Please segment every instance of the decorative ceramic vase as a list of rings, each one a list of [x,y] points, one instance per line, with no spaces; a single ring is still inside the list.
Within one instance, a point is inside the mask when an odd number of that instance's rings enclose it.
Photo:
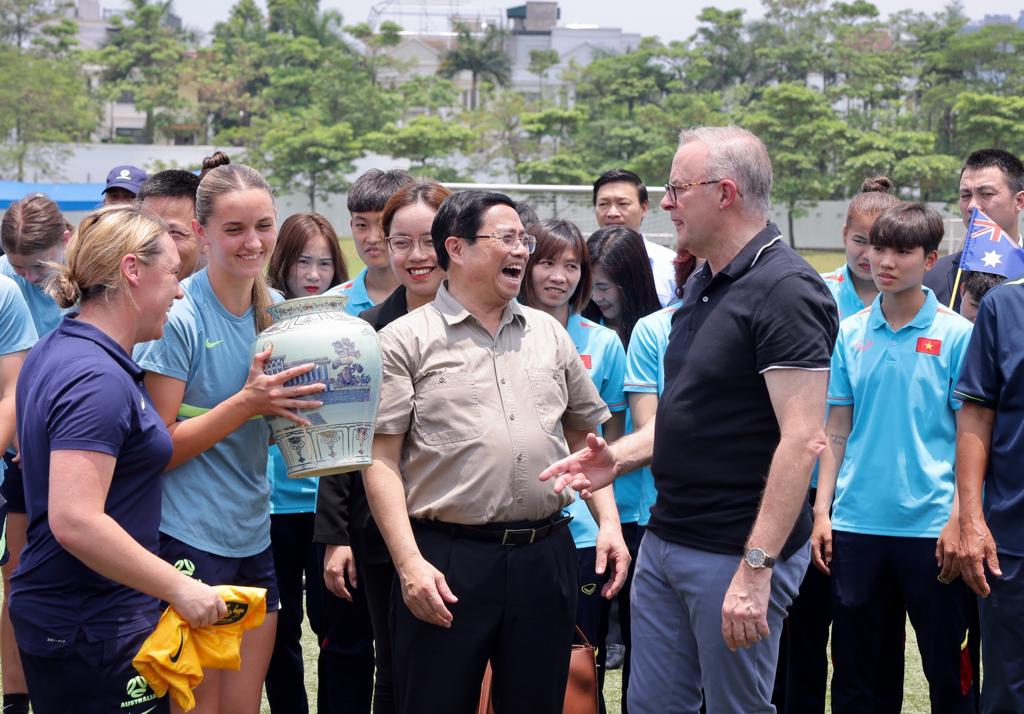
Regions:
[[[307,428],[283,417],[268,417],[271,427],[286,464],[289,477],[315,477],[358,469],[371,464],[371,449],[381,384],[381,358],[378,336],[369,324],[344,312],[347,298],[342,296],[315,296],[292,299],[269,307],[274,323],[258,335],[253,346],[254,354],[272,344],[272,354],[265,366],[266,374],[275,374],[289,368],[310,363],[316,364],[313,370],[289,382],[285,386],[322,383],[327,390],[304,398],[324,403],[321,407],[300,412],[311,423]]]

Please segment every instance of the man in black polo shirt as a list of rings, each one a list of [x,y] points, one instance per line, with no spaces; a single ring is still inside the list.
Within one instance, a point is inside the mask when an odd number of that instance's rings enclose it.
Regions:
[[[782,621],[808,566],[811,523],[805,497],[812,466],[826,443],[822,427],[829,364],[838,326],[837,307],[816,272],[787,246],[775,224],[768,223],[772,168],[765,147],[756,136],[736,127],[704,127],[682,132],[662,207],[671,213],[679,246],[708,261],[688,283],[682,307],[676,313],[665,359],[666,386],[654,421],[611,446],[591,434],[587,448],[550,467],[541,478],[558,477],[554,488],[598,489],[650,460],[659,494],[639,555],[634,583],[632,676],[628,703],[631,713],[699,710],[703,688],[709,713],[769,711]]]

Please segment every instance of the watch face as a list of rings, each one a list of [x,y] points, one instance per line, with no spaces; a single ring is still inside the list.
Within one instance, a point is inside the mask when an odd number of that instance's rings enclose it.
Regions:
[[[747,550],[745,554],[745,561],[752,567],[759,568],[764,566],[766,556],[764,551],[759,548],[753,548]]]

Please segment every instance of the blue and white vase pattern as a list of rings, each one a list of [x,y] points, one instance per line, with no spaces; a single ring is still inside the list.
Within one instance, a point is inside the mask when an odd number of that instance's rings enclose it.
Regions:
[[[311,296],[286,301],[267,308],[275,322],[258,335],[253,346],[254,353],[272,345],[273,351],[265,367],[266,374],[275,374],[291,367],[313,363],[314,369],[298,378],[286,382],[287,386],[324,383],[326,390],[305,399],[323,402],[320,408],[301,411],[311,425],[304,427],[283,417],[267,417],[285,460],[288,477],[309,477],[329,475],[363,468],[371,464],[371,447],[380,394],[381,376],[380,344],[376,333],[369,324],[344,312],[347,297],[342,296]]]

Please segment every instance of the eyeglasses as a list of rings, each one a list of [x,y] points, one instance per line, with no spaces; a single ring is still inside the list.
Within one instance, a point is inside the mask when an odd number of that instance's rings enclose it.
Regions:
[[[679,185],[675,185],[670,182],[665,185],[666,194],[673,205],[677,203],[678,199],[678,195],[698,186],[715,184],[720,182],[724,179],[710,180],[686,183]]]
[[[433,254],[435,251],[432,239],[430,234],[424,234],[416,238],[404,235],[397,235],[389,236],[386,240],[388,246],[391,251],[398,255],[403,255],[410,254],[417,242],[422,253]]]
[[[514,250],[517,244],[521,244],[526,247],[528,253],[532,254],[535,249],[537,240],[534,236],[527,234],[519,234],[510,231],[510,232],[488,234],[475,236],[472,238],[489,238],[499,240],[510,250]]]

